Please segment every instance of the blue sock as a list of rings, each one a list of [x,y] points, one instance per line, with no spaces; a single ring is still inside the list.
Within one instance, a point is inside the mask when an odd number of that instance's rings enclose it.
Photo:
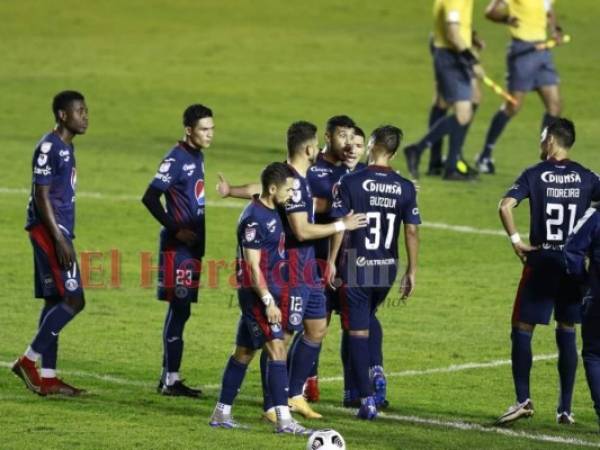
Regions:
[[[377,317],[373,315],[370,320],[369,335],[370,366],[383,366],[383,358],[382,349],[383,333],[381,325]]]
[[[190,316],[191,312],[190,302],[175,300],[170,303],[165,321],[163,335],[163,346],[167,372],[178,372],[181,364],[184,346],[183,335],[185,325]]]
[[[430,147],[433,143],[437,142],[442,139],[446,135],[451,133],[459,125],[455,115],[450,115],[450,116],[442,118],[436,122],[432,128],[430,128],[428,132],[416,145],[419,152],[423,152],[426,148]]]
[[[302,394],[303,386],[311,371],[320,351],[321,345],[309,341],[304,337],[297,342],[289,356],[289,396],[292,397]]]
[[[316,377],[318,374],[318,369],[320,357],[320,351],[319,354],[318,354],[314,364],[309,374],[309,377]]]
[[[462,149],[469,126],[469,124],[461,125],[457,122],[449,137],[449,148],[445,166],[447,171],[451,171],[456,170],[457,164],[460,157],[462,153]]]
[[[440,166],[442,165],[442,153],[443,139],[439,139],[437,142],[432,143],[430,151],[430,158],[429,167]],[[431,108],[429,117],[428,126],[429,129],[432,128],[435,123],[446,115],[447,109],[440,108],[437,104],[433,104]]]
[[[558,413],[565,412],[571,413],[571,405],[576,372],[578,362],[578,358],[576,340],[576,333],[574,329],[569,330],[560,328],[556,328],[556,341],[559,355],[558,364],[558,369],[560,381],[560,391],[559,402],[557,410]]]
[[[541,129],[542,131],[549,125],[558,119],[558,117],[556,116],[550,115],[548,112],[544,113],[542,120]]]
[[[273,407],[273,403],[272,398],[269,391],[268,374],[268,353],[264,348],[261,353],[260,359],[261,381],[263,393],[263,410],[266,411]]]
[[[228,405],[232,405],[241,387],[247,370],[247,365],[241,363],[235,360],[232,355],[229,360],[226,366],[223,374],[221,392],[219,398],[219,402]]]
[[[510,119],[510,116],[503,111],[505,110],[499,110],[494,116],[490,124],[489,128],[487,132],[486,138],[483,149],[479,157],[480,160],[484,158],[491,158],[493,149],[500,135],[503,131]]]
[[[349,347],[349,337],[348,332],[344,331],[342,332],[340,353],[343,367],[344,387],[344,400],[349,401],[359,398],[358,390],[354,381],[353,374],[350,363]]]
[[[56,341],[59,333],[67,323],[71,321],[75,315],[73,310],[64,303],[60,303],[49,310],[40,326],[36,336],[31,344],[31,348],[38,353],[43,354],[49,350],[51,346],[56,345]]]
[[[269,360],[267,364],[268,366],[267,373],[268,371],[268,383],[270,395],[274,406],[288,406],[288,379],[286,363],[285,361],[273,361]]]
[[[584,351],[583,356],[584,366],[587,380],[594,406],[599,421],[600,423],[600,355],[594,354],[589,354]]]
[[[372,389],[370,381],[369,372],[370,357],[369,352],[369,339],[365,336],[355,336],[349,335],[349,351],[351,363],[351,366],[358,389],[360,398],[364,398],[372,395]]]
[[[529,384],[529,379],[532,363],[532,351],[531,347],[532,333],[514,328],[511,335],[512,341],[512,367],[513,377],[517,399],[520,404],[530,397]]]
[[[44,369],[51,369],[55,370],[57,363],[58,341],[58,335],[56,338],[49,346],[46,351],[41,354],[41,367]],[[38,325],[38,329],[41,328],[43,322],[45,318],[53,307],[56,306],[57,302],[50,302],[46,301],[44,306],[41,312]]]

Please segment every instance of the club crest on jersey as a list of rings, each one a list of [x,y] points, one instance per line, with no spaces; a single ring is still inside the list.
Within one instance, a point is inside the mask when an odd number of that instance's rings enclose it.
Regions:
[[[254,225],[255,224],[251,224],[246,227],[244,234],[244,237],[246,242],[253,242],[256,237],[256,229]]]
[[[79,286],[77,280],[70,278],[71,279],[67,279],[65,283],[65,287],[68,291],[72,292],[76,291]]]
[[[40,167],[45,165],[48,161],[48,155],[44,153],[40,153],[37,159],[37,163]]]
[[[200,206],[204,206],[205,201],[205,197],[204,180],[200,179],[195,182],[194,192],[197,203]]]
[[[41,144],[40,148],[40,152],[44,154],[48,153],[51,149],[52,147],[52,143],[50,142],[45,142]]]

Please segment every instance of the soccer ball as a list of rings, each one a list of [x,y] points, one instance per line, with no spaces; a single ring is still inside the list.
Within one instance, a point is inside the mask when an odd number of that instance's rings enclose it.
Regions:
[[[345,442],[342,436],[336,431],[331,429],[317,430],[310,436],[307,443],[306,450],[345,450],[346,448]]]

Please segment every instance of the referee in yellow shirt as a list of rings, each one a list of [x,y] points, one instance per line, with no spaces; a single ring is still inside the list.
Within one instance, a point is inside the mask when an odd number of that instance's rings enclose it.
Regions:
[[[452,109],[453,114],[439,119],[422,139],[404,149],[409,173],[414,178],[419,178],[418,167],[422,153],[445,136],[449,135],[449,149],[443,176],[444,180],[469,180],[473,175],[469,172],[463,173],[458,170],[457,165],[468,127],[473,115],[472,102],[472,80],[475,75],[482,76],[483,71],[472,48],[472,22],[473,0],[435,0],[433,9],[434,17],[434,46],[433,53],[435,76],[438,93]]]
[[[486,10],[486,18],[494,22],[508,25],[512,37],[507,56],[507,65],[508,69],[507,80],[509,93],[516,99],[516,105],[506,101],[493,118],[489,127],[483,149],[479,155],[476,164],[480,173],[494,174],[495,170],[492,152],[499,137],[509,121],[519,110],[527,92],[535,90],[541,97],[545,107],[545,112],[542,122],[542,129],[561,114],[561,104],[558,85],[559,79],[549,50],[536,50],[536,45],[547,40],[547,29],[559,44],[562,39],[562,31],[557,23],[553,8],[554,0],[492,0]]]

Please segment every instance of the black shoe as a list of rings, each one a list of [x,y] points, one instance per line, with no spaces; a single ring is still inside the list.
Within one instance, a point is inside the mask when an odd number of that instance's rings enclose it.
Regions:
[[[426,174],[428,176],[441,176],[443,173],[444,169],[444,165],[442,164],[436,164],[434,165],[430,165]]]
[[[407,168],[410,175],[413,179],[418,179],[419,177],[418,167],[419,165],[421,155],[416,145],[410,145],[404,148],[404,152],[407,164]]]
[[[169,396],[183,396],[196,398],[201,397],[202,391],[198,389],[194,389],[187,386],[183,383],[183,380],[178,380],[172,385],[163,385],[161,392],[162,395]]]
[[[476,167],[481,174],[488,174],[492,175],[495,174],[495,165],[493,159],[489,158],[478,158],[476,162]]]
[[[443,175],[442,179],[448,181],[477,181],[477,175],[471,172],[462,173],[457,170],[452,170],[450,171],[446,170]]]

